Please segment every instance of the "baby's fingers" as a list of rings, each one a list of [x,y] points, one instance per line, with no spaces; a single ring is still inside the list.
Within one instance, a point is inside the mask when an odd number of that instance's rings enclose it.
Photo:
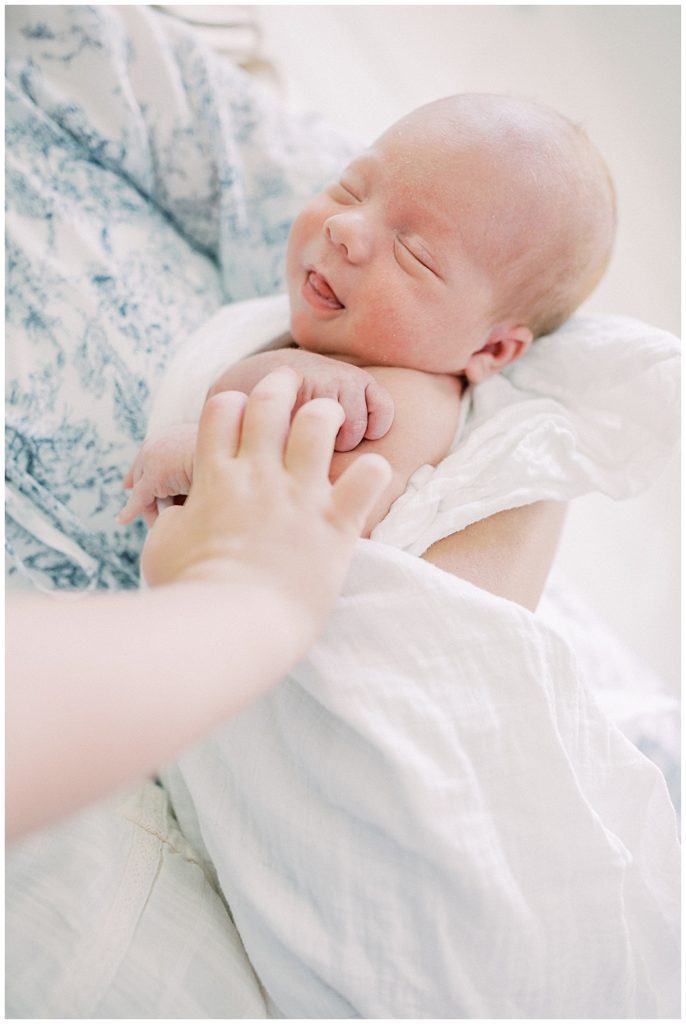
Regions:
[[[391,466],[385,458],[377,454],[367,453],[356,459],[337,480],[332,491],[332,501],[335,519],[340,527],[351,529],[358,536],[362,533],[367,519],[375,504],[391,481],[392,473]]]
[[[127,525],[135,521],[141,515],[145,518],[146,525],[150,526],[157,514],[156,502],[153,496],[151,505],[149,496],[146,491],[140,488],[134,488],[126,504],[116,517],[116,521],[121,525]]]
[[[334,400],[326,398],[318,398],[305,403],[298,411],[293,420],[284,455],[284,466],[293,476],[305,483],[314,483],[328,480],[335,439],[344,416],[344,411],[340,404]]]
[[[368,384],[365,392],[368,417],[364,436],[370,440],[375,440],[385,436],[393,423],[394,415],[394,404],[390,394],[385,388],[375,380]]]
[[[345,419],[338,432],[335,443],[335,451],[344,452],[353,450],[363,439],[368,426],[368,412],[365,391],[358,386],[342,387],[339,394],[339,400],[345,412]]]
[[[145,524],[148,529],[151,529],[159,516],[158,505],[157,500],[152,500],[154,501],[143,510],[143,516]]]
[[[132,494],[129,498],[126,504],[116,517],[116,521],[121,525],[127,525],[133,522],[139,515],[143,514],[145,507],[137,495]]]

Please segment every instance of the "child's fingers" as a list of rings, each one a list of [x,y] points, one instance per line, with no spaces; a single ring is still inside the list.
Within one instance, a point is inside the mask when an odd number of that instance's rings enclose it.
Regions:
[[[133,463],[127,472],[122,482],[123,489],[131,489],[133,486]]]
[[[394,415],[394,404],[389,392],[376,381],[371,381],[365,391],[368,416],[365,437],[370,440],[375,440],[385,436],[393,423]]]
[[[304,404],[295,415],[287,441],[284,462],[286,469],[298,479],[304,482],[327,481],[336,437],[345,414],[340,404],[333,399],[318,398]]]
[[[295,404],[301,381],[300,375],[288,367],[281,367],[267,375],[257,384],[251,393],[244,413],[239,454],[247,456],[281,461],[288,432],[292,410]]]
[[[151,529],[159,516],[157,502],[155,499],[150,506],[149,504],[143,511],[144,522],[148,529]]]
[[[126,504],[116,517],[116,521],[121,525],[127,525],[133,522],[140,516],[144,516],[147,525],[151,525],[148,521],[148,513],[151,507],[155,507],[155,501],[153,498],[153,505],[146,504],[147,500],[144,492],[134,489],[131,494]]]
[[[332,500],[334,508],[334,514],[339,523],[351,526],[358,535],[362,532],[369,513],[391,480],[392,472],[389,462],[379,454],[367,453],[356,459],[337,480],[332,491]]]
[[[335,443],[336,451],[342,452],[354,450],[364,437],[368,421],[368,413],[365,392],[358,386],[344,387],[339,392],[339,400],[345,411],[345,419],[338,432]]]
[[[205,403],[199,423],[193,467],[194,480],[196,484],[218,459],[234,458],[237,454],[241,433],[241,429],[247,398],[245,394],[235,391],[217,393]]]
[[[132,500],[129,500],[116,517],[116,522],[122,525],[127,525],[133,521],[137,517],[137,513],[135,509]]]

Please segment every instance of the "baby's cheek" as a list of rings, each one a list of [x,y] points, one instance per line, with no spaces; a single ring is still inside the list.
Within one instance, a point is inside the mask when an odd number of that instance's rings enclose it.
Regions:
[[[305,250],[308,245],[317,240],[323,231],[323,224],[326,217],[326,212],[318,201],[314,200],[302,210],[292,223],[287,245],[287,264],[292,267],[302,262],[305,257]]]
[[[295,342],[302,348],[308,351],[317,351],[318,339],[313,325],[311,319],[306,312],[298,309],[294,302],[290,320],[290,333]]]
[[[411,345],[411,336],[408,336],[408,327],[406,318],[396,305],[375,298],[369,302],[366,315],[357,325],[355,331],[355,343],[360,352],[372,363],[380,365],[404,365],[401,357]]]

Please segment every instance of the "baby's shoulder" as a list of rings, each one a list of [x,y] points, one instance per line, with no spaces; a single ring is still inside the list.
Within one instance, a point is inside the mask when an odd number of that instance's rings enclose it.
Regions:
[[[392,426],[385,438],[373,443],[392,463],[402,453],[401,461],[413,464],[412,471],[425,463],[437,464],[447,453],[457,431],[460,417],[460,400],[462,385],[458,377],[446,374],[433,374],[413,369],[384,366],[366,366],[366,370],[389,391],[394,402],[395,413]]]
[[[442,413],[446,407],[458,407],[463,388],[460,378],[454,375],[432,373],[403,367],[370,365],[363,368],[369,373],[390,392],[396,404],[400,401],[409,414],[414,409],[423,409],[427,403],[438,403]]]

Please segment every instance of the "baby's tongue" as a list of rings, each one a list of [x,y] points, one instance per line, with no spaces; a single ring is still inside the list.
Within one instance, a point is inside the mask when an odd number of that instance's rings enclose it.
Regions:
[[[325,278],[313,270],[310,277],[311,284],[321,297],[343,308],[336,295],[331,288]]]

